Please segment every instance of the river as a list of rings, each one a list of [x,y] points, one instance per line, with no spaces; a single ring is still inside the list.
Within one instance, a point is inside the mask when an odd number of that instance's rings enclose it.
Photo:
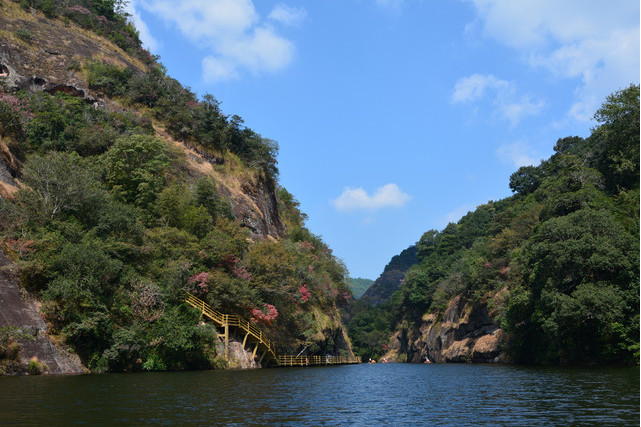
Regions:
[[[60,425],[79,424],[100,425],[292,425],[395,425],[519,425],[523,426],[576,425],[639,425],[639,368],[540,368],[486,365],[448,364],[365,364],[360,365],[305,368],[285,368],[242,371],[218,371],[60,376],[0,377],[0,425]]]

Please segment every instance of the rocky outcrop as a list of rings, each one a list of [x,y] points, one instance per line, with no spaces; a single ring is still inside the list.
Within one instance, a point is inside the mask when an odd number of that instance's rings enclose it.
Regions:
[[[261,236],[270,236],[276,238],[280,238],[284,236],[284,226],[280,219],[278,204],[274,190],[262,176],[253,181],[243,183],[241,187],[243,193],[252,203],[233,203],[232,208],[236,217],[256,235]]]
[[[253,357],[253,352],[251,349],[242,347],[242,342],[235,339],[230,339],[229,346],[229,354],[228,367],[232,369],[252,369],[261,368],[261,363]],[[224,354],[224,345],[220,344],[217,348],[218,354]]]
[[[39,306],[38,302],[19,286],[19,278],[15,275],[11,262],[0,249],[0,327],[14,326],[20,329],[23,333],[28,334],[34,338],[20,340],[20,357],[23,361],[36,360],[43,362],[48,366],[48,373],[83,373],[84,369],[78,357],[70,353],[60,345],[54,342],[47,334],[47,327],[38,310]]]
[[[43,14],[26,12],[13,2],[3,2],[2,30],[4,34],[0,41],[0,79],[8,91],[20,89],[41,90],[53,92],[62,91],[69,92],[91,101],[90,92],[81,70],[81,61],[90,58],[100,58],[122,68],[127,67],[137,70],[145,70],[144,64],[128,55],[113,43],[71,23],[55,19],[47,19]],[[20,39],[14,35],[18,30],[29,35],[28,39]]]
[[[442,317],[438,317],[434,314],[429,314],[423,317],[423,322],[418,330],[411,334],[407,328],[399,330],[393,337],[389,346],[390,350],[384,357],[391,361],[404,361],[418,363],[424,362],[427,356],[432,362],[440,363],[459,362],[484,363],[499,363],[507,361],[502,349],[502,345],[504,341],[504,333],[488,313],[487,306],[483,304],[467,302],[463,297],[457,295],[449,304]]]

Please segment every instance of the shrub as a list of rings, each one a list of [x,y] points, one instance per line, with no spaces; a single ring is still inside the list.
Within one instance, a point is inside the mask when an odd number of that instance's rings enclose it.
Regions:
[[[28,374],[33,375],[39,375],[49,370],[49,368],[47,364],[43,362],[41,362],[34,358],[28,362],[26,369]]]
[[[121,69],[113,65],[106,63],[97,61],[93,61],[86,64],[87,74],[87,80],[90,88],[103,90],[109,96],[122,96],[127,90],[129,81],[132,75],[131,69],[127,68]]]
[[[28,29],[24,28],[19,28],[14,31],[14,35],[25,42],[30,43],[32,40],[32,35],[30,31]]]

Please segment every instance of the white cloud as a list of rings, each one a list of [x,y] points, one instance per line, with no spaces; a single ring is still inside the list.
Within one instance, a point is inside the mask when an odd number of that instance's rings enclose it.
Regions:
[[[596,109],[609,93],[626,87],[631,83],[639,81],[639,2],[624,0],[565,0],[560,2],[555,0],[465,0],[473,3],[477,9],[483,33],[503,44],[521,52],[526,62],[531,66],[544,68],[559,78],[580,78],[575,101],[567,114],[573,119],[583,121],[589,120]]]
[[[212,56],[206,56],[202,62],[203,76],[206,82],[210,82],[225,81],[235,79],[239,77],[237,66],[234,62],[226,59],[222,57],[220,58]]]
[[[490,102],[493,115],[508,121],[513,127],[525,117],[538,114],[544,108],[544,103],[532,96],[518,93],[514,84],[505,80],[499,79],[492,75],[473,74],[473,75],[458,79],[455,85],[451,98],[451,102],[455,104],[468,104],[474,102],[478,102],[486,98],[490,98]]]
[[[499,97],[498,102],[498,110],[502,116],[508,120],[513,125],[515,125],[527,116],[533,116],[539,114],[545,105],[543,101],[534,98],[528,95],[522,95],[515,99],[506,98]]]
[[[276,7],[265,21],[262,21],[251,0],[140,0],[141,7],[161,18],[167,25],[174,26],[187,38],[211,52],[202,60],[204,80],[212,82],[237,78],[248,72],[258,74],[265,72],[275,72],[289,65],[293,59],[295,51],[294,43],[279,34],[274,24],[278,23],[292,25],[301,21],[305,14],[303,8],[291,8],[282,4]]]
[[[496,154],[500,160],[516,167],[535,165],[539,163],[539,160],[534,152],[527,144],[522,141],[518,141],[514,143],[502,145],[496,150]]]
[[[510,83],[504,80],[498,79],[492,75],[487,75],[473,74],[473,75],[459,79],[456,83],[452,97],[452,103],[465,103],[475,101],[485,96],[486,90],[489,89],[494,89],[498,91],[509,91],[511,87]]]
[[[389,207],[401,207],[407,203],[411,198],[411,196],[402,192],[396,184],[390,183],[375,190],[373,194],[369,195],[362,187],[356,188],[346,187],[343,192],[338,198],[330,201],[338,211],[373,210]]]
[[[259,17],[252,2],[248,0],[140,0],[141,7],[165,20],[167,24],[176,25],[185,36],[194,41],[222,41],[241,37],[258,22]]]
[[[307,13],[305,9],[301,8],[297,8],[291,7],[283,4],[279,4],[269,13],[268,19],[279,22],[283,24],[293,26],[297,26],[301,24],[303,20],[307,17]]]

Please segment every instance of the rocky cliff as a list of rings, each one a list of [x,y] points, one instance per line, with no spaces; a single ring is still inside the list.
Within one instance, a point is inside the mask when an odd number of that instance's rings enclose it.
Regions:
[[[394,334],[389,345],[389,351],[383,357],[389,361],[420,363],[424,362],[428,357],[431,362],[441,363],[456,362],[483,363],[498,363],[507,361],[502,349],[504,335],[498,324],[493,319],[488,311],[487,305],[470,303],[460,296],[451,300],[447,308],[439,318],[434,314],[426,314],[417,330],[412,331],[408,328],[402,328]]]
[[[11,2],[3,2],[0,17],[2,24],[0,31],[0,77],[7,90],[23,89],[53,93],[61,91],[84,97],[89,101],[95,101],[102,96],[90,93],[88,85],[81,70],[81,62],[88,59],[99,59],[121,67],[127,67],[142,71],[145,67],[143,63],[124,52],[113,43],[71,23],[47,18],[34,10],[28,12]]]
[[[38,301],[34,299],[25,291],[21,288],[19,279],[14,272],[14,266],[0,249],[0,328],[7,327],[17,327],[20,332],[29,336],[20,340],[20,359],[24,362],[36,360],[47,365],[49,373],[83,373],[84,369],[78,357],[70,352],[63,346],[51,339],[47,333],[47,325],[40,315]]]

